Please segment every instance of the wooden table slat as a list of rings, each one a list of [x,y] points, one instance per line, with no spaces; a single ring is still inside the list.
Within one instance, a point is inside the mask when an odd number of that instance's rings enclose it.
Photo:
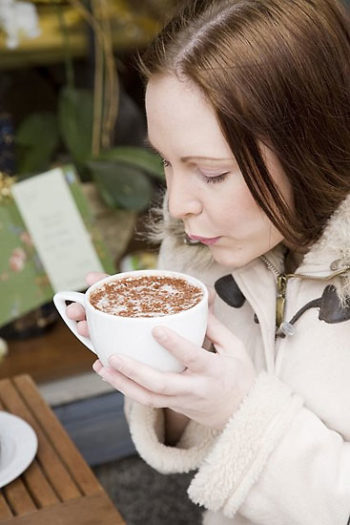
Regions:
[[[10,508],[7,503],[3,495],[2,490],[0,490],[0,521],[6,519],[4,518],[9,518],[13,516],[13,515]]]
[[[52,487],[48,482],[40,466],[35,459],[28,468],[22,475],[26,483],[27,487],[31,487],[30,488],[31,495],[36,504],[39,508],[49,506],[54,504],[59,503],[59,499],[55,493]]]
[[[24,375],[15,377],[14,383],[28,401],[40,424],[45,427],[45,431],[60,457],[64,459],[66,467],[83,493],[89,495],[95,494],[103,489],[79,452],[60,423],[56,416],[46,403],[36,388],[34,383],[28,375]]]
[[[23,515],[35,511],[37,507],[34,502],[31,498],[21,478],[18,478],[11,483],[3,487],[4,496],[11,508],[15,515]]]
[[[56,506],[43,509],[39,512],[33,515],[17,517],[2,521],[0,525],[75,525],[79,524],[90,525],[127,525],[104,492],[90,496],[82,497],[76,500],[68,501]]]
[[[65,501],[71,499],[78,498],[81,494],[77,486],[71,476],[58,456],[56,451],[46,434],[46,425],[41,426],[37,418],[38,415],[32,412],[30,405],[30,399],[26,399],[20,395],[11,381],[5,379],[0,381],[0,399],[5,409],[27,421],[33,428],[37,435],[39,444],[38,448],[37,459],[48,480],[61,500]]]

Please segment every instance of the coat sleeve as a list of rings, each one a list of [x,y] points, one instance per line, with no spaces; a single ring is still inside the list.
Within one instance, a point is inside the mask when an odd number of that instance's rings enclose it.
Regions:
[[[218,431],[203,426],[193,421],[189,422],[176,446],[168,446],[164,444],[164,414],[162,409],[154,409],[130,400],[126,400],[125,405],[125,411],[129,426],[132,439],[140,456],[151,466],[158,471],[164,474],[175,473],[184,473],[198,468],[208,454],[216,438]]]
[[[330,429],[312,412],[303,406],[302,400],[276,377],[263,372],[258,377],[255,384],[237,411],[232,417],[201,465],[189,488],[189,494],[192,500],[212,511],[219,511],[231,519],[237,511],[251,521],[263,525],[347,525],[350,513],[350,443],[344,441],[340,434]]]

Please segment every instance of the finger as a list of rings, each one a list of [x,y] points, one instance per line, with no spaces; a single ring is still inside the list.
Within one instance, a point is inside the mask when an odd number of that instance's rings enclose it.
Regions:
[[[80,321],[85,320],[86,316],[85,314],[85,310],[83,306],[77,303],[73,303],[66,307],[66,313],[69,318],[75,321]]]
[[[100,360],[98,358],[93,364],[92,366],[93,370],[97,373],[99,373],[99,372],[103,367],[103,366]]]
[[[176,332],[163,326],[157,326],[152,330],[152,334],[156,340],[184,365],[188,369],[196,373],[200,373],[207,370],[210,361],[209,357],[211,354],[203,349],[177,334]]]
[[[222,323],[212,314],[209,314],[208,318],[207,333],[207,337],[211,340],[215,347],[218,353],[227,352],[227,348],[230,348],[230,354],[241,351],[242,343],[240,339],[236,336]]]
[[[213,287],[209,286],[207,286],[208,294],[208,302],[209,312],[212,312],[213,314],[214,309],[214,305],[216,298],[217,295],[215,290]]]
[[[89,337],[89,331],[88,326],[86,321],[81,321],[77,323],[77,330],[79,334],[85,337]]]
[[[140,385],[139,385],[120,372],[112,368],[102,366],[99,370],[98,373],[101,377],[117,390],[118,390],[127,397],[141,404],[155,408],[164,408],[169,406],[169,401],[173,398],[153,393]]]
[[[162,372],[140,362],[123,355],[117,354],[119,355],[114,355],[109,358],[109,363],[113,369],[117,370],[127,377],[148,390],[158,394],[167,395],[177,395],[193,391],[189,383],[190,383],[189,377],[178,373]]]
[[[108,275],[108,274],[100,272],[89,272],[86,276],[85,278],[88,285],[89,286],[109,276]]]

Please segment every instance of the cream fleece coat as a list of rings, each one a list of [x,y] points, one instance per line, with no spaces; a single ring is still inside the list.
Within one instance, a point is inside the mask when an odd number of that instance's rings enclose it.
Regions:
[[[254,362],[258,375],[255,383],[237,411],[221,432],[190,422],[176,447],[164,446],[163,412],[130,401],[125,404],[133,440],[141,456],[153,467],[163,473],[196,471],[188,490],[190,500],[207,508],[202,519],[205,525],[347,525],[350,514],[350,306],[347,300],[350,290],[349,271],[332,278],[335,269],[350,269],[350,196],[330,220],[321,239],[312,247],[293,277],[288,280],[285,318],[287,322],[310,301],[321,298],[326,287],[332,283],[337,288],[344,319],[331,322],[319,319],[320,307],[308,307],[294,324],[295,334],[284,338],[275,336],[276,277],[272,269],[283,271],[283,247],[279,247],[244,267],[230,271],[212,262],[205,247],[187,246],[171,224],[167,224],[168,233],[161,246],[160,267],[193,274],[212,286],[219,277],[231,273],[247,301],[239,308],[230,307],[218,297],[215,306],[216,315],[243,341]]]

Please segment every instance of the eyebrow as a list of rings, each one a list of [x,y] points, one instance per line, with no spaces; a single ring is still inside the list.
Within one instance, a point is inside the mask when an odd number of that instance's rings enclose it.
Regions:
[[[208,161],[220,163],[230,161],[232,162],[233,159],[229,158],[221,158],[202,156],[187,156],[181,158],[181,161],[186,162],[193,160],[208,160]]]
[[[203,161],[208,161],[220,163],[230,161],[232,162],[235,159],[229,158],[222,158],[203,156],[186,156],[179,159],[183,162],[187,162],[195,160],[196,161],[200,160]],[[151,149],[162,157],[164,157],[164,156],[151,142],[149,138],[145,138],[145,145]]]

